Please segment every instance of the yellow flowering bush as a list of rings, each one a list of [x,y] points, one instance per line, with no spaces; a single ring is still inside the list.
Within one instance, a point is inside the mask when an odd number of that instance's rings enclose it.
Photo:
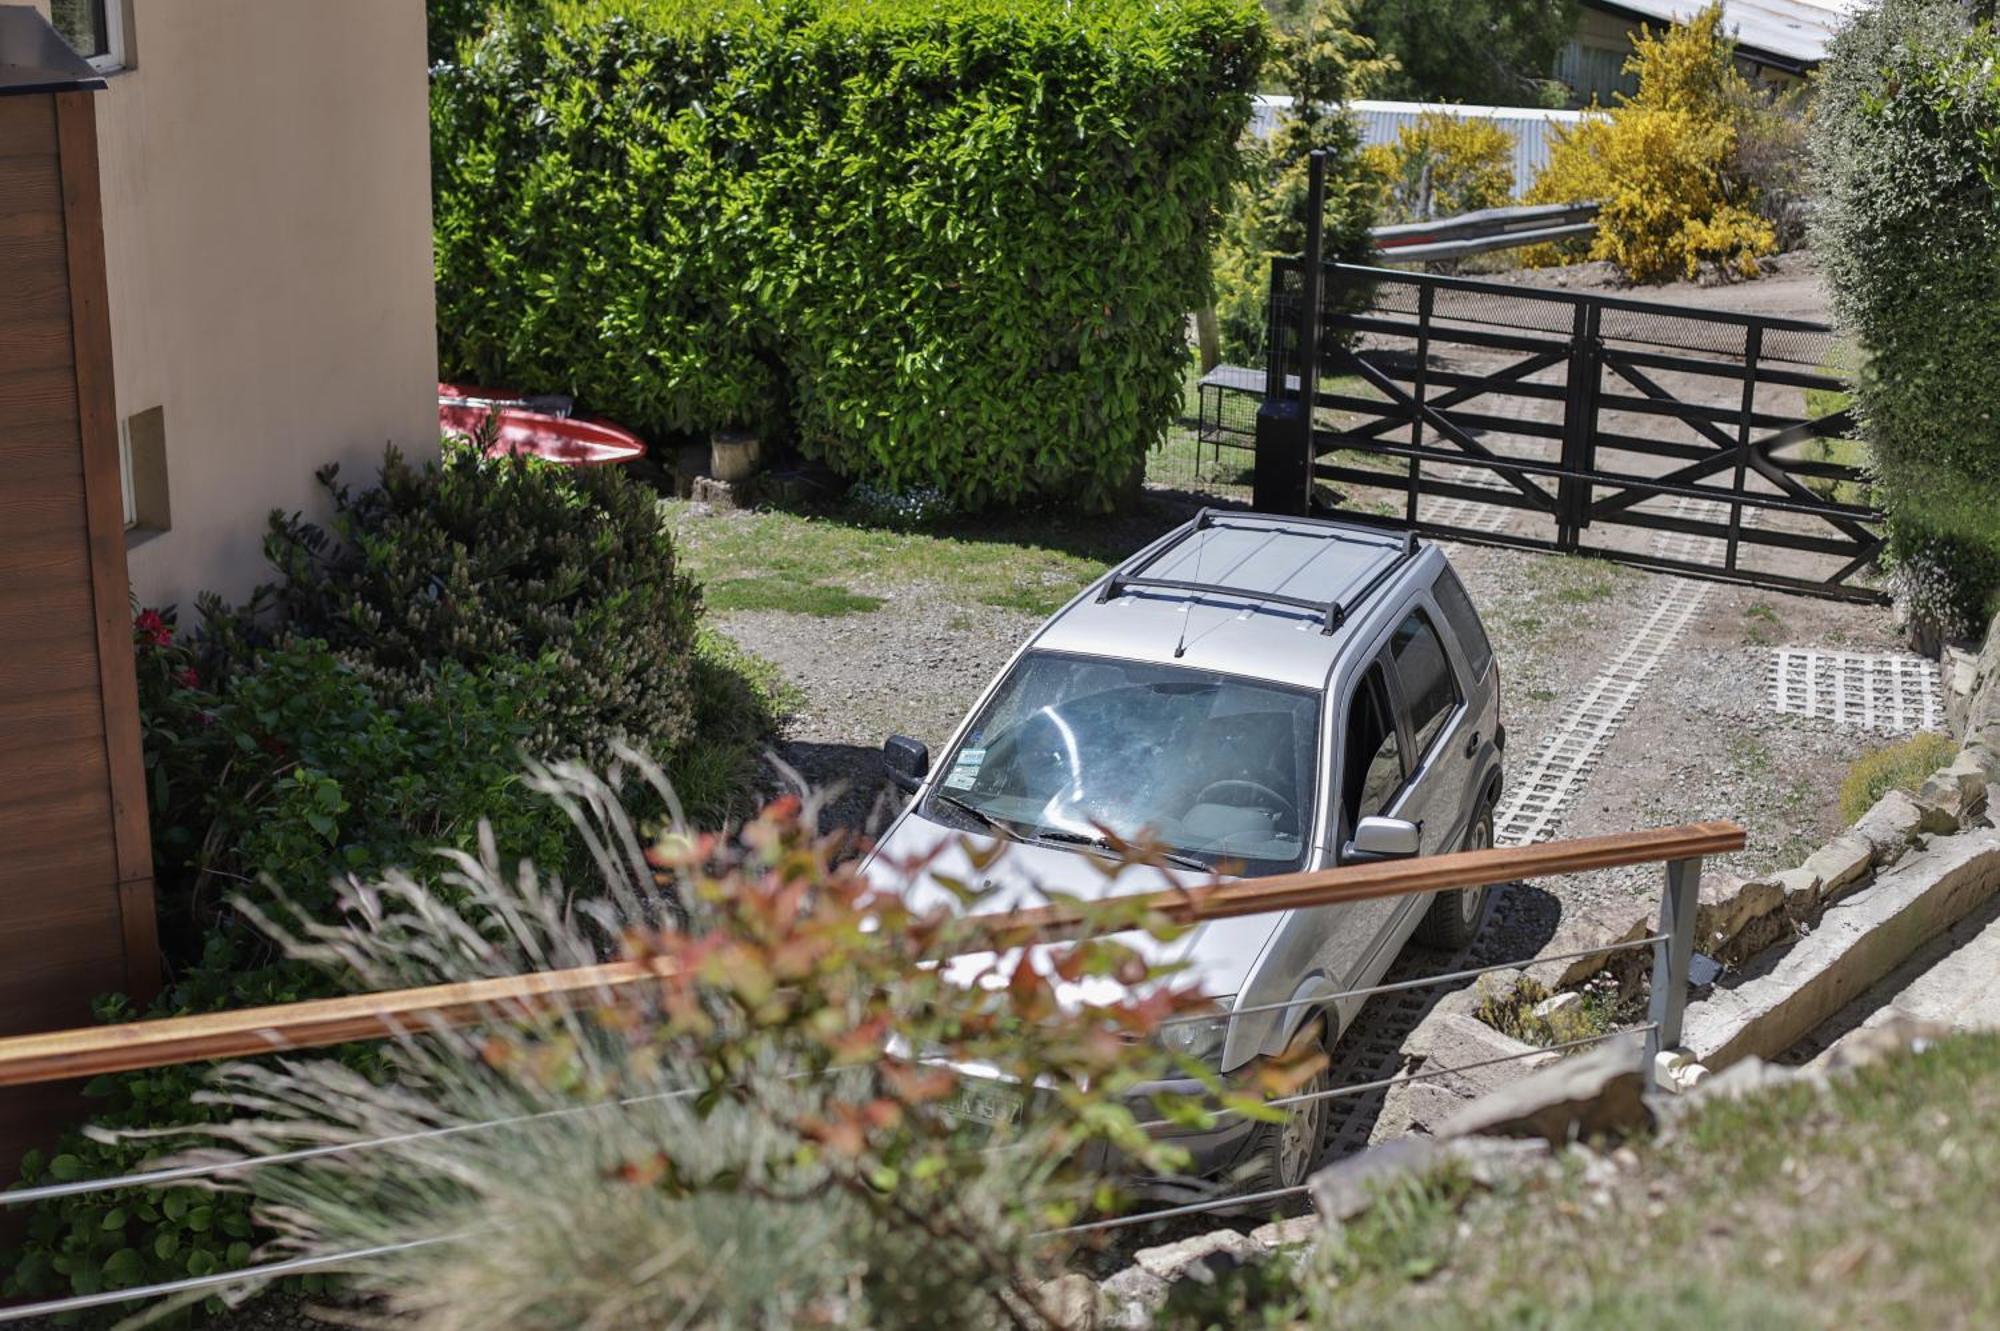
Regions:
[[[1744,277],[1756,275],[1759,257],[1774,252],[1778,243],[1773,225],[1757,211],[1757,186],[1738,166],[1740,119],[1759,101],[1733,64],[1733,43],[1723,34],[1720,5],[1711,5],[1688,21],[1658,34],[1642,28],[1625,69],[1639,77],[1639,91],[1605,113],[1557,134],[1551,157],[1526,197],[1532,203],[1599,201],[1598,230],[1586,257],[1610,261],[1633,282],[1695,277],[1705,266]],[[1542,246],[1525,254],[1530,265],[1564,262],[1578,257],[1577,247]]]
[[[1395,142],[1372,145],[1362,152],[1365,164],[1382,184],[1381,213],[1390,222],[1422,221],[1507,205],[1512,197],[1514,138],[1490,120],[1460,118],[1443,111],[1424,111],[1413,124],[1399,126]]]

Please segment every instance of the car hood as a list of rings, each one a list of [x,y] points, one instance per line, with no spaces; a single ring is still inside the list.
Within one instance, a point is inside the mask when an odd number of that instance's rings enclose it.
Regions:
[[[862,867],[872,887],[898,892],[914,909],[929,910],[942,906],[962,914],[958,898],[935,880],[939,875],[986,887],[988,894],[974,907],[980,914],[1040,905],[1053,893],[1094,900],[1149,892],[1207,881],[1205,876],[1182,870],[1177,876],[1146,866],[1131,866],[1112,879],[1103,872],[1106,860],[1085,850],[1017,843],[998,843],[995,838],[947,827],[912,812],[897,822]],[[1277,915],[1255,915],[1203,922],[1180,936],[1163,943],[1138,930],[1116,936],[1156,966],[1178,964],[1170,980],[1177,987],[1195,986],[1221,999],[1241,992],[1277,925]],[[1058,985],[1058,999],[1065,1002],[1111,1002],[1127,996],[1127,988],[1105,977]],[[993,952],[963,955],[947,963],[947,974],[967,981],[992,965]],[[973,860],[991,853],[998,844],[1003,853],[981,870]],[[924,867],[906,875],[901,865],[920,862]],[[1002,958],[1010,968],[1018,949]]]

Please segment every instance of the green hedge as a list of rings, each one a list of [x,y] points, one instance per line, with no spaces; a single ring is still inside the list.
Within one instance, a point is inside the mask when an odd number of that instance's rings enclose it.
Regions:
[[[2000,578],[2000,257],[2000,80],[2000,38],[1990,24],[1973,27],[1955,0],[1889,0],[1861,14],[1836,38],[1822,78],[1812,134],[1819,200],[1813,237],[1839,321],[1868,356],[1856,390],[1856,409],[1879,470],[1878,486],[1892,517],[1893,552],[1925,626],[1949,636],[1978,630]]]
[[[440,357],[448,373],[571,393],[645,431],[788,425],[805,452],[896,492],[934,486],[967,507],[1056,495],[1101,507],[1129,480],[1180,405],[1186,314],[1206,297],[1208,239],[1231,179],[1267,32],[1252,0],[599,0],[511,4],[432,81]]]

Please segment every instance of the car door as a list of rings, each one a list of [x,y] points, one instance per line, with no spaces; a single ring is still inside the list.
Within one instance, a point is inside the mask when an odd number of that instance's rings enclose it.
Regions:
[[[1390,636],[1386,652],[1401,730],[1407,742],[1408,789],[1395,816],[1422,824],[1422,854],[1445,853],[1459,849],[1470,825],[1477,768],[1477,743],[1471,743],[1471,724],[1464,690],[1427,605],[1415,601]]]
[[[1397,718],[1390,676],[1391,664],[1384,649],[1358,675],[1341,703],[1333,801],[1334,847],[1344,849],[1361,817],[1396,816],[1408,793],[1405,737]],[[1325,970],[1343,988],[1365,986],[1375,980],[1404,903],[1399,898],[1383,898],[1321,909],[1339,916],[1327,919]],[[1342,1002],[1344,1022],[1361,1004],[1356,1000]]]

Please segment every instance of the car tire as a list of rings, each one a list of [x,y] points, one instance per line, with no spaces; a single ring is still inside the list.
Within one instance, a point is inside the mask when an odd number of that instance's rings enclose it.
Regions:
[[[1485,911],[1488,888],[1482,887],[1438,892],[1414,932],[1417,943],[1437,949],[1455,951],[1470,944],[1477,933]],[[1493,845],[1494,815],[1491,804],[1482,806],[1467,834],[1464,850],[1489,849]]]
[[[1302,1186],[1319,1167],[1331,1114],[1330,1098],[1314,1098],[1286,1108],[1286,1121],[1261,1125],[1251,1147],[1255,1170],[1248,1170],[1247,1190],[1257,1192]],[[1290,1052],[1298,1056],[1327,1049],[1323,1021],[1316,1020],[1308,1024],[1294,1039]],[[1288,1094],[1295,1096],[1318,1095],[1332,1088],[1330,1067],[1324,1061],[1312,1076]]]

